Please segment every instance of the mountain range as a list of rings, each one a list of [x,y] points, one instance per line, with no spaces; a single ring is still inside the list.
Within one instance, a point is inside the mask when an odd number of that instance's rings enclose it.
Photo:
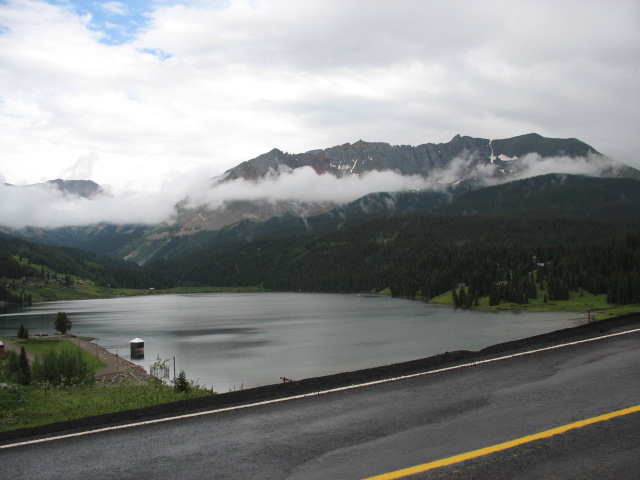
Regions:
[[[532,212],[583,217],[612,212],[623,218],[631,205],[640,205],[640,171],[609,158],[577,139],[545,138],[535,133],[512,138],[495,140],[457,135],[447,143],[413,146],[361,141],[298,154],[286,153],[276,149],[242,163],[211,180],[207,192],[195,192],[177,203],[173,220],[157,225],[127,225],[99,224],[51,229],[33,227],[2,230],[20,238],[54,245],[79,247],[101,255],[115,256],[143,264],[229,243],[263,237],[298,234],[316,235],[350,227],[375,216],[414,212],[447,215],[468,215]],[[47,183],[47,188],[55,188],[68,195],[94,199],[106,194],[99,185],[89,181],[66,181],[58,179]],[[375,189],[348,201],[333,194],[332,188],[357,179],[362,185],[375,177]],[[314,182],[327,190],[311,197],[283,191],[301,179]],[[223,193],[240,187],[245,191],[271,192],[263,195],[232,196],[228,200]]]
[[[98,184],[90,180],[71,180],[55,179],[43,183],[28,185],[24,188],[42,187],[46,189],[54,189],[65,195],[68,195],[92,199],[104,194],[104,192]],[[11,184],[5,184],[6,187],[11,187],[18,188]]]

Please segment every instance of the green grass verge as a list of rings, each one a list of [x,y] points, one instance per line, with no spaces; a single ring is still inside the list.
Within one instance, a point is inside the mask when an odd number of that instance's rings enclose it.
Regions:
[[[142,385],[123,383],[116,386],[76,387],[46,390],[36,386],[12,386],[0,389],[0,431],[6,431],[103,414],[140,408],[212,394],[207,389],[195,388],[188,393],[176,393],[172,387],[157,383]]]

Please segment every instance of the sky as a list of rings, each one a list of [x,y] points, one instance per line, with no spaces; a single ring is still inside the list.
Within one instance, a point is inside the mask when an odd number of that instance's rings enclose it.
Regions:
[[[110,1],[88,0],[0,0],[0,182],[23,185],[56,178],[94,180],[118,198],[179,198],[189,180],[202,181],[274,148],[295,153],[363,140],[412,145],[447,142],[456,134],[498,139],[534,132],[545,136],[580,139],[606,155],[640,169],[640,3],[636,0],[476,0],[364,0],[190,0]]]

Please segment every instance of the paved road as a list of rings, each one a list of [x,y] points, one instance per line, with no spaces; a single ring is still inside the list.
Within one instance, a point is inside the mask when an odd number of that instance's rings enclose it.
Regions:
[[[329,478],[358,479],[389,472],[485,447],[640,404],[640,332],[612,338],[405,380],[274,404],[24,446],[0,449],[0,466],[3,478],[52,478],[79,479],[126,478],[325,479]],[[640,470],[640,413],[633,413],[536,442],[417,475],[409,478],[637,478]]]

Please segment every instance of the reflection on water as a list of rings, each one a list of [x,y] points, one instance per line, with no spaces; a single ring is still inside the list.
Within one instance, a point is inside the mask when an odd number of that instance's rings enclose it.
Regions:
[[[137,336],[145,341],[145,359],[133,361],[148,370],[158,355],[175,361],[177,370],[184,369],[188,377],[219,391],[275,383],[282,377],[298,379],[405,361],[455,350],[475,350],[501,342],[522,338],[576,325],[578,313],[530,313],[469,311],[380,296],[289,293],[152,295],[138,297],[42,303],[19,311],[0,315],[0,335],[15,335],[21,322],[31,333],[54,333],[53,322],[58,311],[66,311],[73,325],[70,333],[97,338],[100,345],[126,345]],[[129,347],[116,349],[119,356],[129,359]]]

